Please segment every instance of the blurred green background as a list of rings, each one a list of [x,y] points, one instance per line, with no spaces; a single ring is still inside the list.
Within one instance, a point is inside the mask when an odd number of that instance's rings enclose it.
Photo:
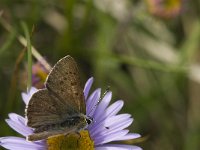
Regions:
[[[64,0],[60,1],[52,0],[17,0],[13,1],[9,0],[0,0],[0,7],[0,86],[0,136],[6,136],[17,135],[14,131],[7,126],[4,120],[10,112],[15,112],[24,116],[24,105],[21,99],[21,92],[26,91],[27,61],[27,53],[23,46],[18,40],[20,35],[24,36],[24,32],[21,25],[22,21],[26,23],[31,33],[31,43],[46,60],[52,65],[65,55],[70,55],[74,57],[79,65],[83,85],[89,77],[93,76],[95,80],[93,88],[101,87],[104,91],[108,85],[113,93],[113,102],[118,99],[123,99],[125,102],[122,112],[131,113],[135,120],[130,129],[133,132],[140,133],[146,140],[137,144],[146,150],[200,150],[200,144],[200,64],[200,2],[196,0],[191,1],[187,0],[148,0]],[[12,29],[7,30],[9,24]],[[35,56],[33,61],[36,62]]]

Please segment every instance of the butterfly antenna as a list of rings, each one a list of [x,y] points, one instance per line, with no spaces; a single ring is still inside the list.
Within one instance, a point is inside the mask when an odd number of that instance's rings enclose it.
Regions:
[[[90,115],[98,105],[103,98],[110,90],[110,86],[107,86],[107,87],[104,93],[103,94],[94,106],[89,113],[88,116],[90,116]]]

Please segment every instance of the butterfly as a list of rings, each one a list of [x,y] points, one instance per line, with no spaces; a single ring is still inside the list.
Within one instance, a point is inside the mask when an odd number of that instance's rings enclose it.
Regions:
[[[26,138],[30,141],[35,141],[44,139],[61,134],[66,134],[74,132],[78,132],[84,129],[93,121],[91,117],[86,116],[86,106],[82,87],[81,87],[78,67],[76,62],[71,56],[67,55],[56,63],[47,77],[45,84],[45,88],[39,90],[33,94],[27,106],[26,105],[26,110],[25,114],[27,119],[27,125],[32,128],[34,128],[34,133],[30,135]]]

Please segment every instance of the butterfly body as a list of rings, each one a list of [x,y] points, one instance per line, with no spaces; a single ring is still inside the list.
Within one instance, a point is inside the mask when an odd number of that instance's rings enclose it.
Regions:
[[[33,134],[28,136],[28,140],[35,141],[43,139],[60,134],[67,134],[73,132],[78,132],[82,129],[85,129],[89,123],[91,123],[92,119],[86,115],[86,111],[85,100],[83,94],[83,90],[80,84],[80,79],[77,64],[71,56],[66,56],[57,62],[50,72],[48,76],[45,84],[46,88],[40,90],[33,94],[28,104],[26,109],[27,125],[35,129]]]
[[[41,140],[49,137],[58,135],[59,134],[67,134],[73,132],[79,132],[81,130],[86,128],[88,124],[88,120],[91,118],[87,118],[85,115],[81,114],[77,115],[71,116],[73,117],[68,118],[63,122],[55,124],[51,124],[39,127],[34,130],[34,134],[28,136],[28,140],[30,141]]]
[[[49,131],[56,130],[63,130],[63,131],[67,128],[73,128],[75,125],[77,128],[78,129],[83,129],[85,126],[86,128],[87,122],[85,119],[86,117],[83,115],[77,115],[79,114],[75,115],[72,117],[68,118],[64,121],[60,123],[55,124],[51,124],[43,126],[38,127],[35,131],[34,129],[34,133],[38,133],[49,130]]]

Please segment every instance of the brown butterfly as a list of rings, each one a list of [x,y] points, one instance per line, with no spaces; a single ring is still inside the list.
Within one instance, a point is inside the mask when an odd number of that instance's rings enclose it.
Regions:
[[[47,78],[45,84],[45,88],[40,90],[33,94],[28,104],[26,109],[27,125],[30,127],[35,129],[33,134],[27,137],[29,141],[35,141],[43,139],[60,134],[67,134],[73,132],[78,132],[83,129],[84,129],[92,122],[92,118],[86,115],[86,108],[84,96],[82,86],[81,88],[79,73],[77,65],[75,61],[72,57],[68,55],[58,61],[52,69]]]

